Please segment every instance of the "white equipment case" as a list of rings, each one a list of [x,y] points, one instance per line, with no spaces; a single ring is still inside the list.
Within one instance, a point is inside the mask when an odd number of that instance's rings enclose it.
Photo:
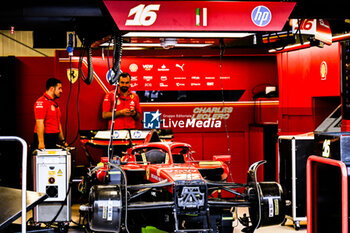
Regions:
[[[34,191],[48,194],[48,198],[43,203],[34,208],[34,222],[50,222],[53,220],[55,222],[69,222],[71,219],[71,192],[69,188],[69,182],[71,174],[71,155],[68,150],[58,149],[47,149],[43,150],[37,150],[33,158],[34,184]],[[55,220],[54,219],[55,217],[60,210],[60,212]]]

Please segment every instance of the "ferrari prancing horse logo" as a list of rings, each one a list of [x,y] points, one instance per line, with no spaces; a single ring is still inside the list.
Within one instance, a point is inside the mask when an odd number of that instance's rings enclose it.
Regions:
[[[78,73],[79,73],[77,68],[73,68],[71,69],[67,69],[67,77],[69,81],[73,84],[77,81],[78,77]]]
[[[147,166],[146,173],[146,179],[149,180],[150,174],[149,166],[148,168]]]

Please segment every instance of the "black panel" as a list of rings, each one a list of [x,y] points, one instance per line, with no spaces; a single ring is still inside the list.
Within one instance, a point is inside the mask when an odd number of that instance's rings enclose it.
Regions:
[[[0,57],[0,107],[1,111],[0,118],[0,135],[2,136],[15,135],[15,116],[16,118],[15,110],[16,112],[15,103],[16,98],[15,73],[15,57]]]
[[[313,154],[313,147],[314,141],[312,140],[296,140],[296,188],[297,186],[296,195],[296,215],[302,217],[306,216],[306,204],[307,206],[306,199],[306,166],[308,157]]]
[[[1,111],[0,118],[0,136],[16,136],[16,94],[15,71],[15,57],[0,57],[0,107]],[[17,142],[6,142],[0,141],[0,186],[4,186],[17,188],[20,187],[20,179],[21,157],[21,145]]]
[[[280,166],[280,182],[284,189],[287,195],[286,199],[292,201],[292,193],[295,192],[296,198],[296,217],[306,217],[306,165],[308,157],[313,154],[314,146],[314,139],[295,139],[295,162],[296,186],[296,190],[293,190],[292,183],[292,150],[293,152],[292,143],[293,139],[279,139]],[[287,214],[292,216],[292,205],[287,208]]]
[[[349,163],[350,165],[350,132],[336,132],[332,133],[325,133],[315,134],[314,153],[314,154],[332,159],[339,160],[343,162],[348,165]]]
[[[245,91],[243,90],[239,90],[209,91],[185,91],[187,90],[179,91],[158,91],[135,91],[139,96],[140,102],[198,102],[203,102],[201,101],[209,102],[224,101],[222,100],[229,101],[238,101],[241,97]]]
[[[286,196],[286,200],[292,200],[292,188],[291,190],[292,184],[292,149],[291,151],[292,145],[292,141],[290,140],[283,139],[279,139],[279,155],[280,153],[279,163],[280,164],[279,175],[280,183],[282,186]],[[292,214],[292,207],[291,205],[286,207],[286,213],[290,215]]]
[[[33,34],[33,47],[36,48],[66,48],[67,46],[67,39],[66,32],[64,31],[49,31],[41,30],[39,31],[34,31]]]
[[[312,196],[317,198],[313,198],[312,203],[312,232],[323,233],[342,233],[342,201],[341,192],[342,188],[341,183],[341,171],[339,167],[334,166],[326,164],[315,163],[312,167]]]
[[[277,134],[278,126],[276,125],[264,125],[263,135],[264,145],[264,160],[268,161],[264,166],[264,180],[267,181],[276,181],[276,152]]]
[[[350,120],[350,41],[345,41],[347,42],[342,43],[342,64],[341,62],[342,68],[341,86],[342,88],[342,105],[343,119]]]

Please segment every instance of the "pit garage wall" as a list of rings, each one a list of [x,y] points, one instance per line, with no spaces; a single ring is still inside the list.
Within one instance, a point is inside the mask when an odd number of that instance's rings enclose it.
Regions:
[[[265,111],[258,111],[263,114],[257,120],[264,120],[277,123],[277,117],[278,99],[265,101],[252,99],[254,94],[264,90],[265,85],[277,86],[277,69],[275,56],[245,56],[239,55],[223,57],[220,71],[220,60],[217,54],[211,56],[187,55],[183,57],[169,56],[145,55],[131,56],[124,53],[121,64],[122,71],[130,73],[132,79],[133,91],[161,90],[166,91],[170,90],[177,91],[190,90],[194,91],[213,90],[222,90],[243,91],[241,96],[233,101],[219,101],[211,103],[205,102],[159,102],[155,103],[149,102],[141,104],[142,110],[146,112],[159,110],[164,121],[163,128],[171,128],[174,133],[174,140],[186,142],[192,145],[197,154],[193,155],[198,159],[211,159],[213,155],[231,153],[232,157],[231,164],[234,178],[238,182],[246,182],[246,172],[251,162],[249,158],[249,124],[254,123],[254,106]],[[106,129],[106,122],[101,119],[101,104],[104,93],[114,88],[105,80],[108,69],[106,52],[102,57],[100,51],[93,58],[95,76],[91,86],[81,83],[79,102],[79,130]],[[202,109],[215,108],[219,113],[224,108],[228,109],[229,116],[227,120],[220,120],[220,126],[216,127],[213,121],[209,127],[191,126],[181,126],[181,120],[185,122],[193,117],[198,109]],[[70,64],[65,51],[57,51],[56,58],[56,76],[61,77],[65,90],[65,94],[60,101],[66,104],[69,85],[67,74]],[[76,132],[78,123],[76,101],[78,82],[72,84],[72,92],[69,104],[69,138],[73,138],[72,132]],[[77,67],[76,59],[72,64],[72,69]],[[186,79],[174,79],[177,77],[186,77]],[[62,108],[63,119],[66,111]],[[219,80],[220,76],[225,78]],[[207,116],[211,114],[203,114]]]
[[[252,98],[254,94],[264,90],[264,84],[277,85],[277,69],[275,56],[251,56],[233,55],[225,58],[222,64],[221,76],[231,77],[224,89],[239,90],[244,90],[243,94],[237,101],[225,102],[224,107],[232,108],[229,119],[218,128],[192,128],[172,127],[175,135],[175,140],[190,143],[197,152],[194,156],[199,159],[211,159],[214,154],[232,154],[231,164],[234,178],[236,182],[246,182],[246,172],[250,163],[254,162],[260,158],[255,156],[252,162],[250,158],[250,146],[257,146],[249,141],[249,123],[277,122],[278,99],[261,100]],[[56,51],[56,58],[44,58],[22,57],[18,58],[16,66],[18,83],[17,115],[18,135],[24,138],[28,143],[32,142],[34,122],[33,105],[35,101],[45,90],[45,82],[48,77],[54,76],[62,80],[64,91],[60,99],[63,129],[67,128],[68,136],[68,142],[72,142],[76,137],[79,130],[95,130],[106,129],[106,122],[101,119],[101,105],[104,94],[113,88],[106,81],[107,64],[106,53],[102,57],[100,51],[93,57],[95,75],[92,84],[88,86],[79,80],[70,86],[67,76],[67,71],[70,67],[67,51]],[[154,111],[158,109],[165,115],[174,115],[179,114],[192,116],[196,107],[223,108],[223,103],[173,103],[169,104],[163,103],[142,103],[143,111]],[[201,61],[197,67],[191,67],[191,72],[204,74],[213,71],[211,66],[215,66],[213,76],[220,77],[219,56],[200,57],[191,55],[182,59],[178,57],[176,61]],[[122,63],[122,70],[132,73],[129,68],[130,64],[135,63],[140,64],[139,69],[145,69],[141,64],[147,64],[155,58],[164,59],[154,65],[162,65],[162,61],[169,61],[175,57],[150,57],[128,56],[124,53]],[[73,145],[76,149],[74,157],[77,164],[89,164],[77,139]],[[77,61],[73,59],[72,68],[77,68]],[[188,116],[177,117],[176,121],[184,119]],[[68,102],[68,118],[66,118],[67,111],[66,106]],[[154,70],[158,72],[158,67],[154,66]],[[220,90],[221,86],[213,87]],[[85,72],[87,67],[83,65]]]
[[[31,144],[33,139],[34,121],[35,121],[34,114],[34,104],[37,98],[39,98],[45,91],[45,85],[47,78],[55,76],[55,61],[54,57],[16,57],[15,67],[16,89],[16,98],[15,102],[16,108],[16,128],[17,134],[15,135],[22,137],[29,144]],[[13,101],[11,100],[3,100],[6,101]]]
[[[315,115],[315,109],[313,105],[313,99],[319,97],[340,97],[340,43],[334,43],[330,46],[325,45],[324,49],[316,47],[281,53],[277,54],[277,59],[279,83],[279,100],[280,106],[278,120],[278,131],[279,135],[289,135],[309,132],[313,132],[318,125],[319,121]],[[322,114],[322,108],[319,114]]]

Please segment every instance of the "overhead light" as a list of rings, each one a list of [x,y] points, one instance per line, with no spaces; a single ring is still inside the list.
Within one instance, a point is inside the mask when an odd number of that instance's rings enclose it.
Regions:
[[[123,48],[123,50],[143,50],[147,48],[144,47],[125,47],[127,48]]]
[[[306,42],[302,44],[299,43],[299,44],[290,45],[283,48],[284,47],[273,49],[271,49],[267,52],[271,53],[278,52],[285,52],[298,49],[306,48],[310,47],[310,42]]]
[[[345,33],[347,34],[336,35],[338,36],[333,36],[332,39],[333,42],[337,41],[346,40],[350,38],[350,33]]]
[[[175,47],[198,47],[196,48],[201,47],[206,47],[211,45],[213,44],[176,44]]]
[[[174,48],[177,44],[177,38],[161,38],[161,42],[160,43],[163,48],[166,49]]]
[[[286,48],[270,49],[269,51],[270,53],[279,52],[285,52],[294,50],[298,49],[309,48],[311,46],[310,43],[311,42],[306,42],[303,44],[296,44],[288,46],[284,47]],[[346,33],[348,34],[343,34],[335,36],[332,37],[332,42],[336,42],[350,39],[350,33]]]
[[[162,43],[123,43],[122,46],[125,47],[129,48],[132,47],[164,47],[160,44]],[[183,43],[185,44],[176,44],[175,47],[196,47],[194,48],[206,47],[211,45],[213,44],[187,44]],[[100,45],[102,47],[113,46],[113,43],[104,43]]]
[[[171,38],[169,37],[184,38],[240,38],[252,35],[255,33],[236,33],[216,32],[130,32],[125,34],[124,33],[123,37],[155,37],[159,38],[164,37]]]
[[[161,47],[160,43],[123,43],[122,46],[125,47]],[[111,45],[113,46],[113,42]],[[103,45],[104,44],[100,45],[103,46]]]

